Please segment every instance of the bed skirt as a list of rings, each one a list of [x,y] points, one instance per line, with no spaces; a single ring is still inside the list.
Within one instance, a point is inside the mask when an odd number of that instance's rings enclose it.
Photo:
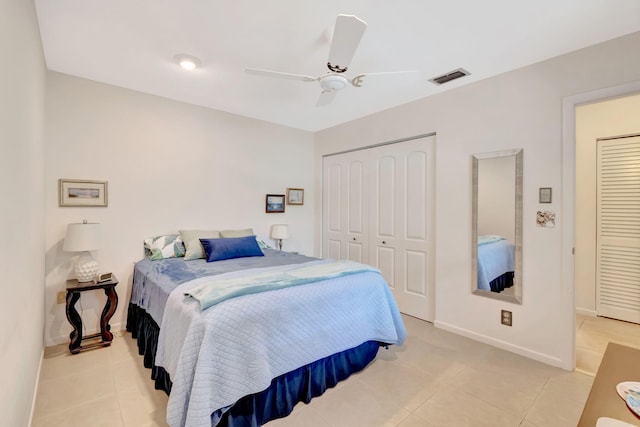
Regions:
[[[500,276],[495,279],[489,283],[491,292],[497,292],[497,293],[501,292],[505,289],[513,286],[514,272],[507,272]]]
[[[376,356],[379,346],[386,345],[373,341],[368,341],[357,347],[324,358],[273,379],[270,386],[262,392],[243,397],[224,413],[219,410],[212,414],[212,425],[220,426],[249,427],[258,427],[271,420],[288,416],[298,402],[308,403],[312,398],[320,395],[351,375],[365,368]],[[172,384],[168,373],[161,367],[155,366],[155,357],[158,341],[159,327],[147,312],[136,305],[129,303],[126,329],[137,341],[139,354],[144,356],[144,366],[151,369],[151,377],[155,382],[155,388],[170,393]]]

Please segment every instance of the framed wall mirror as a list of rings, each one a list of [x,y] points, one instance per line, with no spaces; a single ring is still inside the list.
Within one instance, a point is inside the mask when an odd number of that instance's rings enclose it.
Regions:
[[[472,162],[472,290],[473,294],[520,304],[522,303],[522,204],[523,170],[523,149],[516,149],[472,155]]]

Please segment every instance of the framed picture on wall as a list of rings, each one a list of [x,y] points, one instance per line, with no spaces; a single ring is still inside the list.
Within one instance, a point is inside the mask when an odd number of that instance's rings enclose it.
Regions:
[[[107,181],[80,180],[64,179],[59,179],[59,206],[64,207],[105,207],[108,205],[107,192]]]
[[[546,188],[539,188],[539,203],[551,203],[552,201],[552,188],[548,187]]]
[[[292,205],[303,205],[304,203],[304,189],[300,188],[287,188],[287,204]]]
[[[285,212],[285,195],[266,194],[266,204],[265,213],[281,213]]]

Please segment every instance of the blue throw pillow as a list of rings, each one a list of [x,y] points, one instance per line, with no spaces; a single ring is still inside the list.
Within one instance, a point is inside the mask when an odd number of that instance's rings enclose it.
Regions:
[[[205,253],[207,262],[245,257],[264,256],[264,255],[257,242],[255,236],[245,236],[247,237],[230,238],[199,239],[203,246]]]

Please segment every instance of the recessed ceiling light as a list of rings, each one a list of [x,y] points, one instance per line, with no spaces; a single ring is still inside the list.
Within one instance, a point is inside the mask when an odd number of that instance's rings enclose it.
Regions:
[[[201,65],[201,61],[197,58],[193,56],[186,54],[180,54],[173,56],[176,63],[186,70],[193,70]]]

